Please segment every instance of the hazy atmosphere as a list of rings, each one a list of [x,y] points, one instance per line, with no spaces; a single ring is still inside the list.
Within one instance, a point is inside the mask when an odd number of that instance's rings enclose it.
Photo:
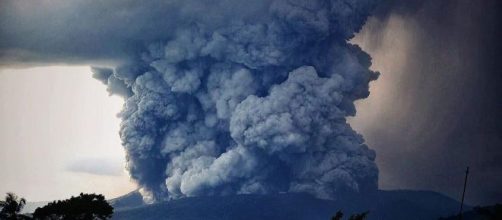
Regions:
[[[90,67],[82,66],[60,67],[49,66],[23,69],[0,69],[0,96],[2,103],[0,110],[0,145],[2,149],[0,156],[0,174],[3,178],[0,184],[1,193],[12,191],[25,195],[30,201],[43,201],[55,198],[61,199],[83,191],[89,192],[95,190],[103,191],[109,196],[118,196],[135,189],[124,169],[125,157],[118,134],[120,121],[114,116],[119,112],[123,102],[120,98],[108,96],[101,83],[91,78]]]

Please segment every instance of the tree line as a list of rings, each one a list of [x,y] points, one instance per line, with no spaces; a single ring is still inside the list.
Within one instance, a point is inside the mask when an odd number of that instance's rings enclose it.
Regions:
[[[70,199],[53,201],[42,207],[36,209],[33,214],[22,214],[21,212],[26,204],[26,200],[24,198],[20,198],[13,193],[7,193],[4,201],[0,201],[0,219],[3,220],[98,220],[96,219],[103,220],[110,219],[113,214],[113,207],[108,203],[103,195],[99,194],[86,194],[82,193],[78,196],[74,197],[72,196]]]

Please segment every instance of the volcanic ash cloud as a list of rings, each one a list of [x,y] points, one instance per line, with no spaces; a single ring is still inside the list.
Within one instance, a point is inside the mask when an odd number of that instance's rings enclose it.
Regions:
[[[256,6],[266,10],[259,10],[254,17],[246,13],[230,13],[236,7],[217,7],[207,11],[208,15],[179,13],[177,19],[182,21],[176,26],[167,26],[171,29],[164,39],[150,43],[136,61],[127,63],[112,70],[96,68],[94,76],[109,86],[108,91],[126,97],[124,109],[120,114],[122,121],[120,135],[127,153],[128,169],[133,179],[137,181],[146,200],[155,201],[193,196],[240,194],[263,194],[285,192],[305,192],[320,198],[335,199],[341,194],[355,192],[366,193],[377,189],[378,170],[375,164],[375,152],[364,145],[364,139],[347,124],[346,117],[355,115],[354,101],[369,96],[368,84],[379,75],[369,70],[370,57],[358,47],[347,42],[364,23],[376,1],[367,0],[309,0],[278,0],[274,1],[257,1]],[[188,7],[182,1],[172,5],[182,11]],[[204,2],[187,1],[192,9],[196,4],[203,8]],[[217,16],[229,16],[213,21],[209,18]]]

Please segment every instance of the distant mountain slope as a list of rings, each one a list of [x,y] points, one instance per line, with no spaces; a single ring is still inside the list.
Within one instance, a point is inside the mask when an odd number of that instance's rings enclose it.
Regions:
[[[116,210],[129,208],[141,206],[146,204],[143,201],[142,197],[138,190],[136,190],[124,195],[107,201],[114,207],[115,211]]]
[[[148,205],[144,205],[139,194],[135,192],[111,201],[115,208],[114,219],[127,220],[159,220],[163,219],[170,220],[193,220],[197,219],[214,220],[236,219],[243,220],[252,220],[256,219],[265,220],[271,219],[304,220],[328,220],[337,210],[341,209],[347,214],[370,210],[369,219],[401,220],[405,219],[409,220],[436,219],[454,214],[458,209],[459,205],[457,201],[438,193],[427,191],[415,191],[404,190],[400,191],[380,191],[375,195],[363,198],[349,197],[341,201],[321,200],[306,194],[247,195],[242,195],[215,197],[194,197]]]
[[[27,202],[23,208],[22,211],[22,213],[32,213],[34,212],[36,208],[45,206],[46,205],[50,202],[47,201],[42,201],[38,202]]]

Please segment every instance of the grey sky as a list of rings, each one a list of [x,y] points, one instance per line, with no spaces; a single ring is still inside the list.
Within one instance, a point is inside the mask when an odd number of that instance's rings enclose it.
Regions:
[[[117,97],[109,97],[100,82],[92,78],[89,67],[39,67],[24,69],[0,69],[0,151],[0,193],[12,191],[33,201],[60,199],[85,191],[102,193],[109,197],[118,196],[135,188],[123,168],[125,159],[118,135],[119,120],[115,116],[120,110],[123,101]],[[94,169],[75,166],[77,162],[93,160]],[[93,169],[98,173],[92,174]],[[72,166],[76,169],[67,169]]]

